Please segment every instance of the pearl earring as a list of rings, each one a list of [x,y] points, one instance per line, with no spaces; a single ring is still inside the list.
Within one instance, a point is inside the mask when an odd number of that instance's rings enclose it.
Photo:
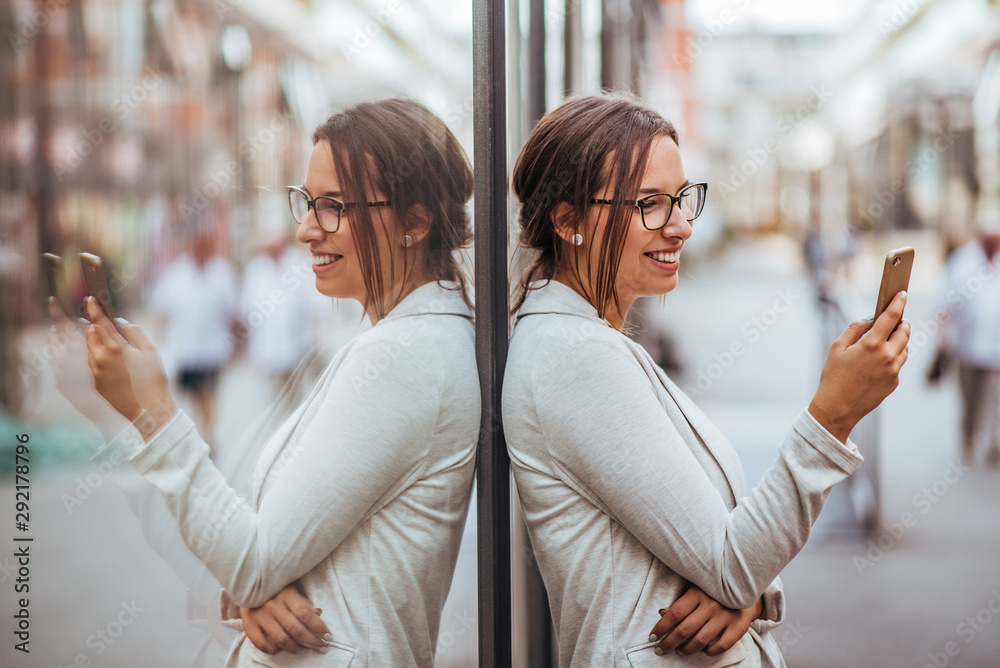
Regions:
[[[412,244],[412,237],[407,234],[402,236],[402,246],[406,248],[410,247]]]
[[[572,245],[577,246],[582,245],[583,241],[583,236],[578,233],[573,235],[571,241]]]

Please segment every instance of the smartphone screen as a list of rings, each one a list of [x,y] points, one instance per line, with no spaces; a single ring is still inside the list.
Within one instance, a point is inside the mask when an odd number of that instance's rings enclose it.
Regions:
[[[79,253],[84,279],[90,293],[98,302],[107,317],[113,320],[115,316],[111,300],[111,295],[102,261],[99,256],[88,253]]]
[[[62,260],[60,256],[45,252],[42,256],[44,269],[49,289],[49,294],[57,300],[65,313],[69,315],[72,311],[69,301],[68,292],[68,288],[65,277]]]
[[[875,320],[883,313],[896,294],[907,289],[914,257],[914,249],[910,247],[903,247],[889,252],[886,256],[875,312]]]

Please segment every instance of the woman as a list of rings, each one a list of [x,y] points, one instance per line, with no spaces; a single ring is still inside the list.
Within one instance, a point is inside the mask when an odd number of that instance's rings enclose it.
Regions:
[[[512,466],[532,543],[550,598],[564,666],[682,666],[784,666],[779,650],[767,631],[783,620],[784,608],[778,573],[802,547],[831,487],[851,473],[862,459],[847,438],[854,424],[892,391],[905,356],[909,325],[900,321],[905,296],[898,296],[878,322],[853,322],[832,347],[816,394],[781,445],[777,462],[746,498],[739,459],[727,441],[640,346],[622,334],[626,315],[637,296],[662,295],[676,287],[682,248],[702,207],[706,185],[689,183],[682,169],[674,127],[657,113],[624,96],[599,96],[570,100],[538,121],[514,168],[513,188],[521,203],[522,243],[538,255],[524,274],[503,386],[503,417]]]
[[[223,618],[240,620],[260,650],[242,634],[229,657],[228,666],[432,666],[440,616],[454,570],[471,492],[480,408],[472,319],[461,272],[453,253],[471,240],[466,204],[473,189],[468,159],[445,124],[420,104],[402,99],[360,104],[330,118],[316,130],[304,186],[288,188],[292,212],[299,224],[297,237],[311,252],[317,290],[329,297],[357,299],[374,325],[349,343],[332,361],[302,404],[270,439],[256,463],[250,500],[239,498],[208,458],[208,448],[186,415],[175,408],[154,347],[136,326],[122,325],[121,334],[89,299],[88,357],[98,391],[139,430],[146,442],[129,457],[135,468],[162,491],[188,545],[223,585]]]

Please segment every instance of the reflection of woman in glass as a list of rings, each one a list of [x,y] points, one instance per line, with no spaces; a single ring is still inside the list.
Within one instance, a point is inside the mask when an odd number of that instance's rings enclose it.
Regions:
[[[703,206],[706,185],[689,183],[683,172],[674,127],[655,112],[623,97],[589,97],[568,102],[539,120],[514,167],[513,188],[521,203],[522,243],[538,255],[524,276],[503,387],[503,420],[515,478],[534,549],[551,601],[564,666],[731,666],[783,666],[783,659],[768,631],[785,617],[779,572],[802,547],[831,487],[853,471],[862,459],[847,438],[853,426],[895,388],[905,356],[910,325],[900,322],[905,296],[898,296],[879,320],[852,323],[832,347],[815,397],[793,424],[776,461],[757,487],[745,497],[740,460],[726,439],[638,345],[622,333],[627,312],[638,296],[662,295],[676,287],[682,249]]]
[[[162,491],[188,545],[223,585],[223,617],[243,621],[244,631],[229,658],[230,666],[432,665],[440,617],[454,569],[471,492],[480,407],[472,321],[464,281],[453,253],[471,239],[466,205],[473,188],[468,158],[443,122],[419,104],[402,99],[360,104],[329,119],[317,129],[304,186],[288,189],[300,241],[310,246],[318,291],[327,296],[360,300],[374,326],[350,342],[332,361],[304,401],[264,447],[254,469],[251,499],[239,498],[208,458],[208,448],[186,415],[174,407],[155,349],[137,327],[121,325],[121,334],[89,299],[88,357],[98,391],[141,431],[146,443],[129,457],[136,469]]]

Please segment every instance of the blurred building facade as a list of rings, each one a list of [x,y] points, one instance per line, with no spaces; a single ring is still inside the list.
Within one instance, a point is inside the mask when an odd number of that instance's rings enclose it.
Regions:
[[[7,377],[0,404],[16,393],[14,341],[18,327],[42,317],[46,285],[38,261],[43,251],[63,255],[75,296],[86,294],[77,277],[75,253],[88,250],[104,257],[114,298],[121,305],[137,304],[151,281],[181,247],[188,228],[212,228],[218,249],[242,264],[250,258],[259,227],[292,231],[283,186],[302,181],[315,127],[338,107],[388,94],[411,94],[441,114],[471,152],[471,11],[434,12],[433,3],[377,0],[0,0],[0,89],[0,239],[2,280],[1,365]]]
[[[966,238],[980,198],[984,169],[983,150],[997,151],[976,138],[997,128],[996,67],[987,65],[1000,49],[1000,4],[983,0],[930,1],[921,3],[876,2],[863,4],[859,12],[841,31],[792,34],[765,31],[750,21],[737,22],[742,2],[703,22],[681,53],[690,61],[699,106],[697,137],[714,185],[709,191],[731,229],[750,232],[783,231],[801,239],[818,234],[830,248],[849,247],[851,237],[870,231],[920,229],[939,233],[949,247]],[[972,112],[979,99],[979,118]]]
[[[315,90],[321,90],[316,54],[292,36],[292,29],[310,34],[307,7],[293,0],[260,4],[158,0],[142,3],[119,0],[68,0],[64,3],[17,0],[0,2],[0,27],[7,38],[0,69],[4,92],[0,115],[0,199],[0,236],[7,259],[3,294],[4,330],[38,317],[45,297],[38,259],[42,251],[63,255],[71,282],[76,273],[75,252],[88,251],[104,256],[112,290],[120,303],[133,301],[173,255],[188,225],[208,226],[215,232],[219,249],[239,257],[252,251],[253,230],[260,219],[283,215],[280,187],[297,179],[303,168],[311,129],[302,120],[315,118]]]

